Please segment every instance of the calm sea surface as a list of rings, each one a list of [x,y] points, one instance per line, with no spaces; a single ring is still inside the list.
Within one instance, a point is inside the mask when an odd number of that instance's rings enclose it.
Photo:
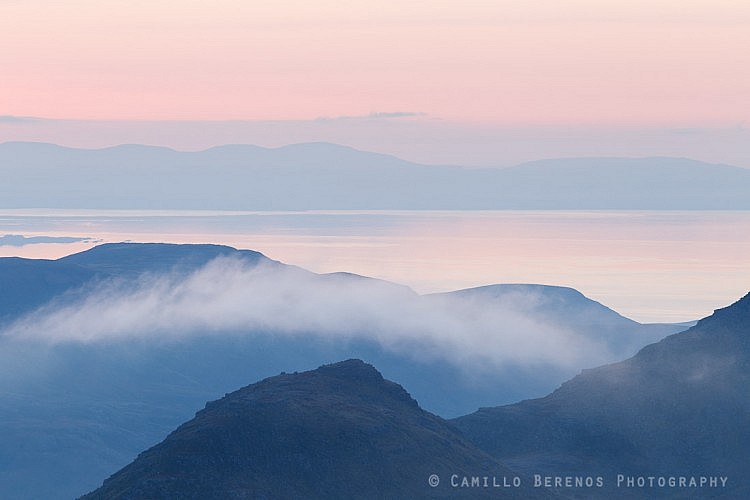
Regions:
[[[217,243],[261,251],[269,257],[319,272],[347,271],[406,284],[422,294],[496,283],[539,283],[569,286],[633,319],[644,322],[670,322],[697,319],[740,298],[750,290],[750,212],[640,211],[490,211],[486,212],[446,211],[349,211],[269,212],[7,210],[5,210],[0,211],[0,235],[53,238],[74,237],[88,240],[69,243],[47,242],[21,245],[18,239],[0,238],[0,256],[55,258],[88,248],[100,242],[136,241],[141,242]]]

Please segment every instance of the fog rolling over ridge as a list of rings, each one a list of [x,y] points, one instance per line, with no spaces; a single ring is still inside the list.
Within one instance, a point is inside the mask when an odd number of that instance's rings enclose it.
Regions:
[[[273,210],[350,209],[429,209],[438,210],[487,209],[705,209],[750,210],[750,169],[669,157],[633,158],[576,158],[541,160],[507,168],[464,168],[457,166],[428,166],[405,161],[392,156],[366,152],[327,143],[298,144],[272,149],[248,145],[221,146],[198,152],[182,152],[160,147],[128,145],[96,150],[75,149],[40,143],[0,143],[0,174],[5,179],[0,188],[0,208],[181,209]],[[40,186],[39,177],[47,180]]]
[[[356,356],[375,364],[390,379],[398,380],[425,409],[450,418],[479,408],[544,395],[581,369],[629,355],[645,344],[683,328],[678,325],[640,325],[568,288],[534,285],[504,285],[423,297],[400,285],[344,273],[320,275],[274,261],[256,252],[212,245],[108,244],[54,261],[0,258],[0,290],[18,290],[17,301],[0,301],[0,418],[5,432],[0,437],[0,462],[13,465],[0,479],[0,495],[4,498],[67,498],[88,491],[190,416],[208,400],[220,398],[226,391],[283,371],[302,370]]]
[[[372,366],[352,359],[305,372],[270,377],[207,403],[204,409],[110,477],[84,499],[121,497],[244,498],[250,495],[266,498],[589,498],[593,499],[692,498],[746,499],[750,490],[747,456],[750,434],[747,423],[750,293],[732,305],[718,310],[688,330],[647,346],[625,361],[585,371],[546,397],[479,411],[452,421],[460,431],[422,409],[400,385],[384,379]]]
[[[251,257],[223,246],[224,254],[190,268],[186,259],[178,267],[161,273],[158,260],[138,261],[138,244],[111,244],[59,260],[63,266],[88,261],[84,269],[115,271],[115,277],[86,281],[83,288],[70,291],[6,325],[4,336],[9,339],[91,343],[133,339],[166,340],[194,335],[226,334],[247,335],[261,332],[285,336],[302,335],[340,340],[365,339],[418,360],[438,360],[461,367],[495,369],[510,365],[546,364],[561,368],[593,366],[632,354],[637,348],[664,335],[664,330],[655,331],[625,318],[570,289],[532,285],[493,286],[423,297],[400,285],[344,273],[320,275],[275,262],[253,252]],[[202,247],[187,245],[161,245],[162,249],[194,249],[199,256]],[[109,254],[109,262],[97,263],[96,254]],[[128,259],[135,259],[136,267],[129,268]],[[604,335],[619,328],[619,335]]]

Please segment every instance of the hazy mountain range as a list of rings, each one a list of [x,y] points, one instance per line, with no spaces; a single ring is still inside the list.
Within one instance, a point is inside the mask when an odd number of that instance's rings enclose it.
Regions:
[[[210,403],[193,418],[106,481],[85,499],[124,498],[513,498],[747,498],[750,493],[748,450],[750,443],[750,397],[747,390],[750,374],[750,293],[732,306],[719,310],[690,329],[648,346],[626,361],[585,371],[547,397],[496,408],[486,408],[452,421],[460,431],[421,409],[402,387],[384,380],[375,369],[355,359],[323,367],[311,372],[284,374],[251,385]]]
[[[284,374],[251,385],[208,404],[191,419],[83,498],[498,498],[747,498],[750,493],[747,456],[750,439],[748,381],[750,294],[731,306],[719,310],[690,329],[642,349],[636,356],[620,363],[585,371],[545,398],[487,409],[453,420],[460,433],[448,423],[420,409],[403,388],[386,380],[372,367],[354,359],[303,373]]]
[[[423,297],[400,285],[344,273],[320,275],[272,260],[256,252],[214,245],[109,244],[53,261],[12,258],[0,258],[0,461],[0,495],[4,498],[66,498],[89,490],[193,414],[196,408],[234,388],[284,371],[303,370],[355,356],[376,364],[390,379],[398,380],[428,410],[452,418],[487,406],[542,396],[584,368],[625,358],[649,343],[685,328],[681,325],[641,325],[569,288],[537,285],[499,285]]]
[[[507,168],[470,168],[420,165],[389,156],[326,143],[297,144],[274,149],[245,145],[223,146],[197,152],[182,152],[160,147],[126,145],[97,150],[71,149],[47,143],[0,143],[0,208],[222,209],[233,210],[384,209],[712,209],[750,210],[750,169],[708,163],[681,158],[576,158],[541,160]]]

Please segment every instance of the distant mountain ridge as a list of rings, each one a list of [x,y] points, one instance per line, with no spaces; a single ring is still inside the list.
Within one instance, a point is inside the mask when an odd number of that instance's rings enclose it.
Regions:
[[[258,252],[250,250],[239,250],[223,245],[204,244],[190,245],[155,243],[110,243],[98,245],[85,251],[69,255],[57,260],[62,263],[78,265],[95,272],[117,276],[128,275],[132,276],[150,272],[163,273],[178,271],[189,272],[197,269],[218,257],[235,257],[252,264],[264,263],[268,264],[277,263]]]
[[[181,209],[269,210],[354,209],[442,209],[446,210],[507,209],[707,209],[750,210],[750,169],[705,163],[681,158],[571,158],[534,161],[509,168],[464,168],[457,166],[428,166],[405,161],[389,155],[359,151],[352,148],[325,143],[298,144],[272,149],[249,145],[227,145],[196,152],[182,152],[161,147],[129,145],[93,150],[66,148],[48,143],[0,143],[0,173],[5,181],[0,186],[0,208]]]
[[[362,286],[378,296],[390,297],[403,308],[412,308],[415,312],[430,308],[446,311],[458,317],[507,312],[515,316],[533,318],[535,323],[523,327],[564,328],[584,339],[606,345],[612,352],[622,356],[631,354],[640,347],[684,328],[680,325],[641,324],[627,318],[569,288],[546,285],[527,285],[517,284],[495,285],[421,297],[406,286],[343,272],[318,275],[300,268],[275,261],[256,251],[235,249],[227,246],[202,244],[189,245],[154,243],[108,243],[52,261],[0,257],[0,326],[7,326],[27,313],[43,306],[50,310],[72,304],[83,304],[92,294],[113,292],[99,288],[113,282],[117,291],[142,287],[144,277],[169,276],[171,280],[185,278],[218,258],[234,259],[250,267],[262,265],[271,272],[279,272],[279,279],[286,280],[292,275],[309,279],[314,293],[333,291],[343,285]],[[476,397],[491,389],[485,384],[475,384],[447,398],[426,382],[418,387],[409,387],[424,401],[429,401],[428,408],[443,414],[457,414],[472,408]],[[528,388],[539,386],[535,391],[545,391],[549,380],[564,380],[567,376],[550,368],[542,373],[524,373],[527,384],[516,393],[505,396],[510,400],[521,397]],[[408,374],[418,368],[412,366],[407,369],[380,359],[382,369],[407,381],[419,381],[419,377]],[[447,384],[453,372],[446,369],[442,382]],[[495,396],[486,402],[497,401],[498,391],[489,391]]]
[[[627,356],[632,355],[645,344],[661,340],[667,333],[675,333],[674,325],[656,324],[642,324],[621,315],[608,307],[585,296],[579,291],[569,287],[534,284],[497,284],[430,295],[426,297],[448,297],[459,303],[464,302],[483,303],[485,308],[490,308],[495,304],[511,305],[513,309],[532,316],[545,317],[547,321],[570,329],[591,338],[607,339],[608,344]]]
[[[166,273],[177,271],[185,273],[193,271],[220,256],[231,256],[241,258],[250,263],[276,263],[257,252],[246,250],[237,250],[230,247],[218,245],[186,245],[151,243],[140,244],[124,243],[109,243],[96,246],[91,249],[54,260],[12,258],[0,258],[0,324],[45,304],[54,298],[61,297],[66,292],[78,290],[86,284],[110,278],[136,277],[146,273]]]

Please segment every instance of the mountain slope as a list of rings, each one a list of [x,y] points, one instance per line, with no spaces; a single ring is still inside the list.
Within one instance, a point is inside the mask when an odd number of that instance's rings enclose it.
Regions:
[[[475,488],[469,491],[451,487],[449,479],[451,474],[515,478],[514,474],[474,447],[444,421],[422,410],[402,387],[386,380],[372,367],[358,360],[350,360],[298,374],[283,374],[246,387],[210,403],[191,420],[178,428],[161,443],[143,453],[132,463],[106,480],[101,488],[81,498],[88,499],[121,498],[202,498],[446,498],[460,496],[471,498],[490,498],[497,494],[492,488]],[[503,496],[509,498],[535,498],[547,496],[544,491],[527,486],[503,490]],[[437,474],[444,479],[436,488],[427,483],[431,474]]]
[[[641,324],[623,316],[602,304],[587,297],[577,290],[567,287],[533,284],[498,284],[432,295],[427,297],[450,298],[451,305],[474,304],[488,310],[494,307],[500,307],[517,311],[541,321],[574,331],[582,337],[606,342],[615,359],[622,359],[632,355],[645,345],[660,340],[670,334],[684,330],[684,326],[669,324]]]
[[[5,321],[31,311],[69,290],[79,287],[94,277],[95,272],[84,267],[55,261],[11,257],[9,258],[0,258],[0,325]]]
[[[617,494],[624,497],[652,496],[741,498],[750,495],[750,469],[746,453],[750,446],[750,329],[750,297],[749,293],[733,305],[719,310],[690,329],[643,348],[637,355],[625,361],[585,371],[545,398],[494,408],[484,408],[473,414],[453,420],[455,424],[482,449],[518,470],[553,475],[604,475],[613,489],[616,474],[640,476],[702,476],[729,477],[726,488],[706,488],[699,491],[682,488],[618,489]]]
[[[208,244],[127,243],[111,243],[99,245],[87,251],[74,254],[58,259],[61,264],[74,264],[97,273],[120,278],[137,276],[144,273],[165,273],[176,272],[187,273],[196,269],[219,257],[234,257],[252,265],[263,263],[269,264],[274,262],[258,252],[247,250],[238,250],[228,246]]]
[[[750,209],[750,169],[706,163],[680,158],[573,158],[542,160],[503,169],[420,165],[384,155],[326,143],[297,144],[274,149],[245,145],[224,146],[198,152],[180,152],[165,148],[131,145],[95,150],[73,149],[47,144],[25,143],[0,143],[0,208],[185,209],[270,210],[353,209],[683,209]]]
[[[217,257],[236,257],[251,265],[262,263],[280,265],[257,252],[246,250],[239,251],[229,247],[217,245],[194,245],[111,243],[97,246],[89,250],[55,260],[12,258],[0,258],[0,323],[14,319],[55,299],[61,299],[66,293],[83,292],[80,288],[106,279],[133,280],[146,273],[166,274],[175,272],[184,274],[194,271]]]
[[[703,209],[730,209],[750,206],[747,200],[750,175],[750,170],[721,164],[711,164],[683,158],[661,157],[642,158],[571,158],[542,160],[526,163],[504,170],[503,179],[509,186],[513,186],[513,199],[524,202],[528,207],[555,209],[646,209],[653,210],[698,208]]]
[[[340,359],[358,357],[374,364],[390,379],[399,381],[426,409],[447,418],[480,408],[546,394],[586,365],[587,346],[564,346],[584,356],[562,368],[555,364],[556,351],[529,342],[529,349],[552,351],[553,359],[546,360],[507,357],[515,341],[504,339],[506,322],[515,317],[519,325],[543,328],[540,332],[517,330],[520,341],[533,334],[544,340],[557,331],[554,322],[569,315],[565,330],[597,332],[586,324],[596,316],[575,313],[577,308],[590,306],[624,327],[623,336],[639,337],[630,321],[568,289],[533,287],[540,295],[528,294],[529,286],[498,287],[517,298],[508,302],[492,294],[467,306],[451,295],[422,297],[403,286],[343,273],[320,275],[273,261],[254,252],[209,245],[124,244],[103,245],[56,261],[0,259],[0,288],[19,300],[20,310],[8,309],[5,322],[21,321],[23,329],[0,331],[0,429],[0,498],[67,498],[93,488],[100,480],[129,462],[140,451],[160,441],[170,430],[190,417],[196,407],[234,387],[290,369],[305,370]],[[497,364],[484,366],[457,356],[468,345],[467,336],[477,338],[476,352]],[[575,297],[554,315],[556,297]],[[57,290],[46,275],[62,281]],[[548,307],[551,313],[545,322],[538,321]],[[521,298],[537,298],[525,306]],[[22,270],[8,272],[20,262]],[[13,294],[27,289],[28,295]]]

